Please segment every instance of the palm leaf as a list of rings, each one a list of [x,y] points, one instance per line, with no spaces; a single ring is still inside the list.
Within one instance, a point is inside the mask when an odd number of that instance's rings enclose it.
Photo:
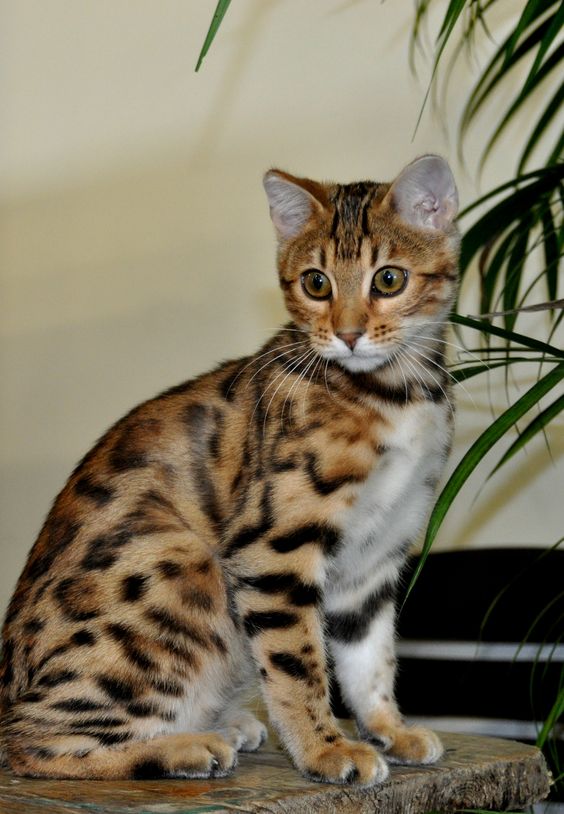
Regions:
[[[504,318],[506,330],[511,331],[514,327],[518,315],[515,310],[523,272],[532,224],[532,219],[530,214],[519,223],[517,234],[507,261],[507,271],[503,293],[503,306],[505,313]]]
[[[415,127],[416,132],[419,125],[439,66],[444,50],[458,19],[466,4],[467,0],[450,0],[437,40],[437,47],[430,79],[420,110]]]
[[[546,0],[528,0],[514,31],[511,36],[506,51],[506,63],[510,59],[513,54],[519,40],[526,29],[530,26],[531,22],[541,14],[545,12],[547,8],[547,4]]]
[[[487,453],[505,434],[510,428],[564,378],[564,362],[560,362],[557,366],[539,380],[493,422],[477,439],[463,457],[448,480],[435,505],[430,518],[420,558],[406,593],[406,600],[415,584],[446,514],[463,485]]]
[[[537,415],[515,440],[491,472],[488,478],[490,477],[517,452],[539,432],[544,430],[545,426],[564,410],[564,394],[553,402],[547,408]]]
[[[536,56],[524,86],[525,87],[531,82],[539,69],[546,54],[558,35],[564,23],[564,4],[561,3],[555,14],[551,19],[550,26],[540,45]]]
[[[522,59],[543,40],[550,28],[551,18],[541,22],[518,47],[505,62],[502,62],[507,50],[511,37],[507,38],[499,47],[484,70],[481,76],[470,95],[463,109],[460,126],[460,132],[463,137],[471,122],[484,103],[490,96],[497,86]],[[491,75],[497,65],[497,72]]]
[[[557,298],[558,282],[558,265],[560,257],[560,248],[555,226],[551,211],[548,207],[543,213],[542,217],[543,229],[543,243],[546,272],[547,293],[549,300],[554,300]]]
[[[564,101],[564,83],[562,83],[546,107],[543,113],[536,124],[531,134],[522,154],[517,171],[518,174],[521,174],[533,150],[545,132],[548,126],[560,110]]]
[[[564,176],[564,164],[546,167],[525,175],[498,187],[469,206],[461,214],[461,218],[485,201],[499,194],[509,187],[513,187],[513,191],[487,211],[464,235],[462,240],[460,262],[461,274],[464,274],[474,256],[482,247],[505,231],[517,219],[520,213],[528,214],[533,207],[538,206],[540,199],[552,194],[559,186]],[[526,180],[531,182],[520,186]]]
[[[556,68],[558,68],[564,57],[564,43],[561,43],[559,47],[552,53],[526,85],[522,89],[512,104],[503,117],[490,138],[483,152],[480,164],[482,168],[484,164],[501,134],[517,112],[549,74]]]
[[[231,0],[218,0],[218,2],[202,47],[196,64],[195,71],[198,72],[204,59],[207,54],[212,43],[217,33],[230,4]]]
[[[451,314],[450,320],[453,324],[470,327],[486,334],[496,336],[538,351],[542,353],[554,356],[560,359],[564,359],[564,350],[550,344],[526,335],[507,330],[493,325],[487,321],[464,316],[457,314]]]
[[[501,367],[506,367],[511,364],[524,362],[528,363],[533,362],[538,365],[538,359],[532,359],[525,357],[510,357],[499,360],[495,360],[459,368],[449,370],[450,375],[455,382],[459,383],[475,376],[492,370]],[[555,360],[543,360],[546,361],[557,361]]]

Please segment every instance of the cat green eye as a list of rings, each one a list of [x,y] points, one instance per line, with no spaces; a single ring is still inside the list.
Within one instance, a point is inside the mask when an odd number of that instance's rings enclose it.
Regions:
[[[330,280],[323,272],[316,270],[311,270],[303,274],[301,278],[303,288],[307,295],[316,299],[328,299],[332,293],[332,288]]]
[[[392,296],[400,293],[406,287],[408,276],[407,270],[390,266],[379,269],[374,275],[371,287],[371,292],[373,296]]]

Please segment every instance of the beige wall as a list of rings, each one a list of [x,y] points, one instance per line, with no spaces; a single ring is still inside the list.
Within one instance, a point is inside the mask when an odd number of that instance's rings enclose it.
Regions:
[[[51,501],[75,462],[109,424],[140,400],[225,358],[254,350],[284,318],[273,272],[273,237],[260,181],[262,172],[272,164],[314,177],[350,180],[366,177],[387,180],[415,155],[431,150],[450,156],[459,177],[462,201],[469,201],[478,187],[456,163],[453,138],[455,115],[468,82],[467,63],[453,80],[450,111],[443,124],[427,113],[413,141],[412,134],[424,88],[409,73],[406,56],[411,3],[332,0],[236,0],[200,75],[192,70],[216,0],[2,0],[0,44],[1,110],[0,132],[1,298],[1,458],[0,611],[6,600]],[[551,432],[554,464],[538,440],[472,504],[481,481],[478,477],[464,490],[441,535],[442,545],[548,544],[561,534],[563,432]],[[453,464],[491,415],[484,379],[474,379],[459,400],[460,416]],[[508,176],[515,158],[509,140],[483,178],[483,189]],[[470,169],[484,133],[476,132],[468,149]],[[492,399],[503,407],[504,392],[494,388]],[[503,14],[520,4],[507,2]]]

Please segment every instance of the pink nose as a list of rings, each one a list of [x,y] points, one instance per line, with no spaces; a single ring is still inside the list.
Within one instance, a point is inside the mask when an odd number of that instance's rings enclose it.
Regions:
[[[358,340],[362,335],[362,331],[351,331],[347,332],[337,332],[337,336],[343,341],[344,341],[349,348],[353,350]]]

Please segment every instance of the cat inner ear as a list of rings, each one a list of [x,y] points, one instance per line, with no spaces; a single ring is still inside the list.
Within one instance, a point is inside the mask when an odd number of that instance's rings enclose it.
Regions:
[[[279,170],[274,169],[267,172],[264,177],[263,183],[270,206],[270,214],[278,236],[282,240],[287,240],[299,234],[314,215],[323,211],[325,203],[325,195],[321,185],[307,179],[294,177]]]
[[[386,197],[402,219],[412,226],[425,229],[446,231],[453,221],[458,211],[458,195],[453,175],[447,162],[439,156],[430,154],[417,159],[406,167],[393,183]]]

